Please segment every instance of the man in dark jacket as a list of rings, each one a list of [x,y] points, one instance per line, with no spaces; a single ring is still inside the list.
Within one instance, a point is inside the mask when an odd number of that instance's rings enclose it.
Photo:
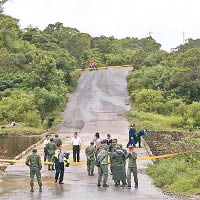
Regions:
[[[135,146],[136,140],[135,142],[136,138],[136,134],[135,136],[136,132],[135,125],[134,124],[130,126],[129,133],[129,141],[127,145],[127,149],[129,146],[130,145],[131,145]]]

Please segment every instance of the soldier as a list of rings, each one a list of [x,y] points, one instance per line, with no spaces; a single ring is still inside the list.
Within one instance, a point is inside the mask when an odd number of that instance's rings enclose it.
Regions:
[[[116,145],[116,150],[115,152],[111,154],[111,156],[113,163],[113,179],[115,183],[115,186],[120,186],[120,181],[122,182],[122,186],[125,186],[126,184],[126,179],[125,166],[124,164],[126,157],[123,151],[122,150],[122,145]]]
[[[125,150],[121,144],[121,147],[120,147],[123,152],[124,152],[126,158],[128,156],[128,153],[126,149]],[[126,159],[124,161],[124,171],[126,177]],[[125,184],[127,185],[126,181]],[[126,179],[127,181],[127,176]]]
[[[27,157],[25,164],[30,167],[30,184],[31,190],[29,191],[34,192],[34,177],[36,174],[38,184],[39,186],[39,191],[42,192],[42,185],[41,178],[41,174],[40,170],[42,169],[41,158],[37,153],[37,149],[33,149],[32,154]]]
[[[58,136],[58,134],[56,134],[55,137],[54,142],[56,145],[57,146],[62,145],[62,141]]]
[[[48,162],[52,162],[53,160],[53,158],[55,151],[57,148],[56,144],[54,142],[52,137],[50,140],[50,143],[47,144],[48,158]],[[54,164],[50,164],[52,165],[48,165],[48,170],[54,170]]]
[[[115,147],[117,144],[117,139],[113,139],[111,145],[109,147],[109,152],[111,153],[115,152]],[[111,156],[110,158],[110,164],[111,176],[113,173],[112,172],[113,166],[113,162]]]
[[[89,146],[85,149],[85,153],[87,158],[87,165],[88,175],[90,176],[94,176],[94,160],[95,150],[96,150],[94,146],[94,142],[91,142],[90,145],[91,146]]]
[[[127,176],[128,188],[131,188],[131,174],[133,173],[135,185],[136,190],[138,188],[138,184],[137,169],[136,158],[137,160],[137,155],[133,150],[133,146],[131,146],[130,145],[128,154],[127,159],[129,158],[128,168],[127,172]]]
[[[115,147],[117,144],[117,139],[113,139],[111,145],[109,147],[109,152],[114,152],[115,151]]]
[[[107,183],[108,175],[108,156],[109,154],[108,149],[108,145],[100,145],[98,155],[97,153],[97,158],[100,162],[100,166],[98,168],[98,185],[96,186],[100,187],[101,186],[102,178],[103,176],[103,187],[108,187]]]

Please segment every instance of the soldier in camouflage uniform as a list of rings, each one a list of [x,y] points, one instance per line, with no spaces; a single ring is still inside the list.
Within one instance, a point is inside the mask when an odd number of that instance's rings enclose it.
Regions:
[[[128,153],[126,149],[125,150],[121,144],[121,149],[124,153],[126,158],[128,156]],[[124,171],[126,179],[127,181],[126,172],[126,159],[124,161]],[[127,185],[126,181],[125,180],[125,185]]]
[[[125,166],[124,162],[125,162],[126,157],[123,151],[122,150],[122,145],[116,145],[116,150],[115,152],[111,154],[111,156],[113,163],[113,179],[115,183],[115,186],[120,186],[120,181],[122,182],[122,186],[125,186],[126,184],[126,179]]]
[[[107,183],[108,175],[108,157],[109,153],[108,150],[108,146],[107,144],[103,144],[99,146],[99,150],[97,156],[97,158],[100,162],[100,166],[98,168],[98,185],[96,186],[100,187],[101,185],[102,179],[103,177],[103,187],[108,187]]]
[[[110,156],[114,151],[115,153],[116,148],[115,150],[115,146],[117,145],[117,139],[113,139],[111,144],[109,146],[109,152],[111,153]],[[113,173],[112,171],[113,167],[113,162],[111,156],[110,158],[110,164],[111,176]]]
[[[54,142],[56,145],[57,146],[62,145],[62,141],[58,136],[58,134],[56,134],[55,137]]]
[[[25,164],[30,167],[30,180],[31,192],[34,192],[34,177],[36,174],[38,184],[39,186],[39,191],[42,192],[42,185],[41,178],[41,174],[40,170],[42,169],[41,158],[37,153],[37,150],[35,149],[33,149],[33,153],[27,157]]]
[[[49,143],[47,144],[48,158],[48,162],[53,162],[53,158],[55,151],[57,148],[56,144],[54,143],[53,138],[51,138]],[[48,170],[54,170],[55,168],[54,169],[54,164],[50,165],[48,165]]]
[[[127,173],[127,177],[128,187],[131,188],[131,174],[133,173],[135,185],[136,190],[138,188],[138,184],[137,169],[136,158],[137,160],[137,154],[133,151],[133,147],[131,145],[129,148],[129,152],[127,158],[127,159],[129,158],[128,168]]]
[[[91,146],[89,146],[85,149],[85,153],[87,158],[87,165],[88,175],[90,176],[94,176],[94,157],[96,149],[94,146],[94,142],[91,142],[90,145]]]

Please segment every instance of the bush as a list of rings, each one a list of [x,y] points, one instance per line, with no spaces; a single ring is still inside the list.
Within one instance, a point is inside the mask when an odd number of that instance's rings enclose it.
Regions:
[[[28,94],[24,92],[16,92],[14,91],[11,96],[5,97],[0,101],[0,118],[4,120],[2,121],[9,122],[15,121],[18,122],[25,122],[27,112],[37,111],[37,110],[33,102],[33,99],[31,94]]]
[[[194,122],[194,124],[193,124],[195,127],[200,126],[200,103],[198,102],[193,102],[192,104],[188,105],[187,110],[185,116],[186,114],[186,118],[189,118],[193,120]]]
[[[174,116],[170,116],[170,124],[171,128],[183,128],[184,126],[184,119],[182,117]]]
[[[164,99],[162,91],[158,91],[149,89],[143,89],[140,91],[136,91],[131,94],[131,99],[134,103],[134,105],[137,109],[137,110],[145,112],[153,112],[158,113],[160,114],[164,112],[164,105],[165,99]]]
[[[26,113],[25,122],[27,126],[37,128],[41,126],[41,122],[39,113],[35,111],[31,111],[31,112]]]

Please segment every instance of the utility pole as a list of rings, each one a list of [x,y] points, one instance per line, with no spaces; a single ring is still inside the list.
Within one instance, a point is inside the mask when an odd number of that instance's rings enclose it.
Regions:
[[[183,46],[185,43],[185,32],[183,30]]]
[[[151,37],[151,34],[154,32],[149,32],[149,37]]]

